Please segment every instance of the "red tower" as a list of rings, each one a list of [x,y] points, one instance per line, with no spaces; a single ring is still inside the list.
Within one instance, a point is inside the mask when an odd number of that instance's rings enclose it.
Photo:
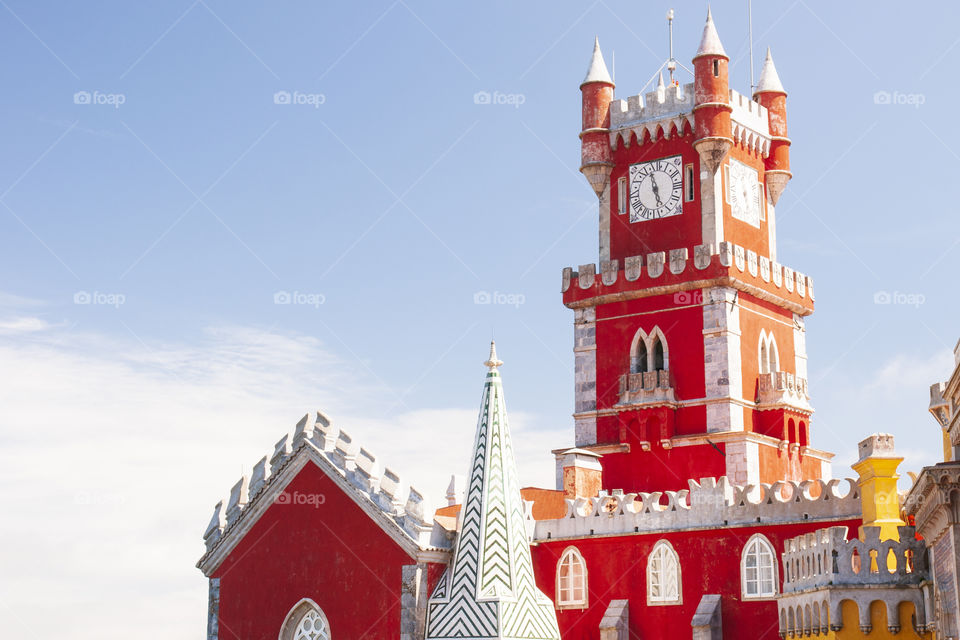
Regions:
[[[694,83],[665,86],[662,79],[654,92],[613,100],[613,86],[597,43],[582,90],[582,169],[599,198],[600,263],[563,271],[563,301],[575,314],[576,397],[575,402],[576,446],[603,455],[603,488],[636,491],[686,488],[688,478],[725,475],[738,484],[830,477],[830,454],[810,447],[804,318],[814,311],[811,279],[777,262],[774,206],[790,177],[784,91],[769,53],[753,99],[729,89],[727,57],[709,11],[700,45],[693,59]]]

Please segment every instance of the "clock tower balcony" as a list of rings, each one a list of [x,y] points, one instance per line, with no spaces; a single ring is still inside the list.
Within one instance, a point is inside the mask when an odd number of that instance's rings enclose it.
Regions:
[[[675,402],[674,391],[671,384],[669,370],[659,370],[625,374],[621,376],[619,390],[620,405],[659,405]]]

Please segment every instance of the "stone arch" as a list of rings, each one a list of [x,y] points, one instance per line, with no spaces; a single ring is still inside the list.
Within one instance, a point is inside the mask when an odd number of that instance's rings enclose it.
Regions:
[[[331,635],[329,622],[321,608],[311,598],[304,598],[292,607],[285,618],[278,636],[278,640],[331,640]]]

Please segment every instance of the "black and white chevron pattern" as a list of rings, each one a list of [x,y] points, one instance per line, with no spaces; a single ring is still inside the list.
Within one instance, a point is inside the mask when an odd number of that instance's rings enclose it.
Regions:
[[[524,522],[522,502],[499,373],[490,370],[485,384],[465,502],[462,525],[451,565],[441,579],[428,604],[427,639],[560,640],[556,617],[551,601],[536,588]]]

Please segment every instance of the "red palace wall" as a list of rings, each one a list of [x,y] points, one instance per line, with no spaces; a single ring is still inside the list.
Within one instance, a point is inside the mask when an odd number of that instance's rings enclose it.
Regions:
[[[556,569],[561,553],[570,545],[576,546],[585,559],[588,579],[588,609],[561,609],[557,613],[562,640],[596,640],[601,617],[612,599],[629,599],[630,638],[690,637],[690,622],[703,594],[722,594],[723,637],[728,640],[775,640],[779,638],[776,600],[742,600],[740,562],[744,546],[754,533],[763,533],[777,550],[778,588],[782,587],[783,574],[779,556],[785,540],[830,525],[845,526],[855,535],[860,519],[826,523],[815,523],[649,534],[541,542],[532,547],[535,574],[538,586],[556,602]],[[648,555],[658,540],[667,540],[678,554],[680,562],[682,605],[646,605],[646,568]]]
[[[221,578],[219,624],[221,640],[276,640],[287,613],[303,598],[311,598],[326,614],[334,638],[397,640],[400,634],[401,566],[415,563],[388,535],[315,465],[308,463],[288,485],[286,494],[292,496],[318,496],[310,504],[272,504],[211,577]],[[444,567],[431,565],[429,582],[431,590]]]

